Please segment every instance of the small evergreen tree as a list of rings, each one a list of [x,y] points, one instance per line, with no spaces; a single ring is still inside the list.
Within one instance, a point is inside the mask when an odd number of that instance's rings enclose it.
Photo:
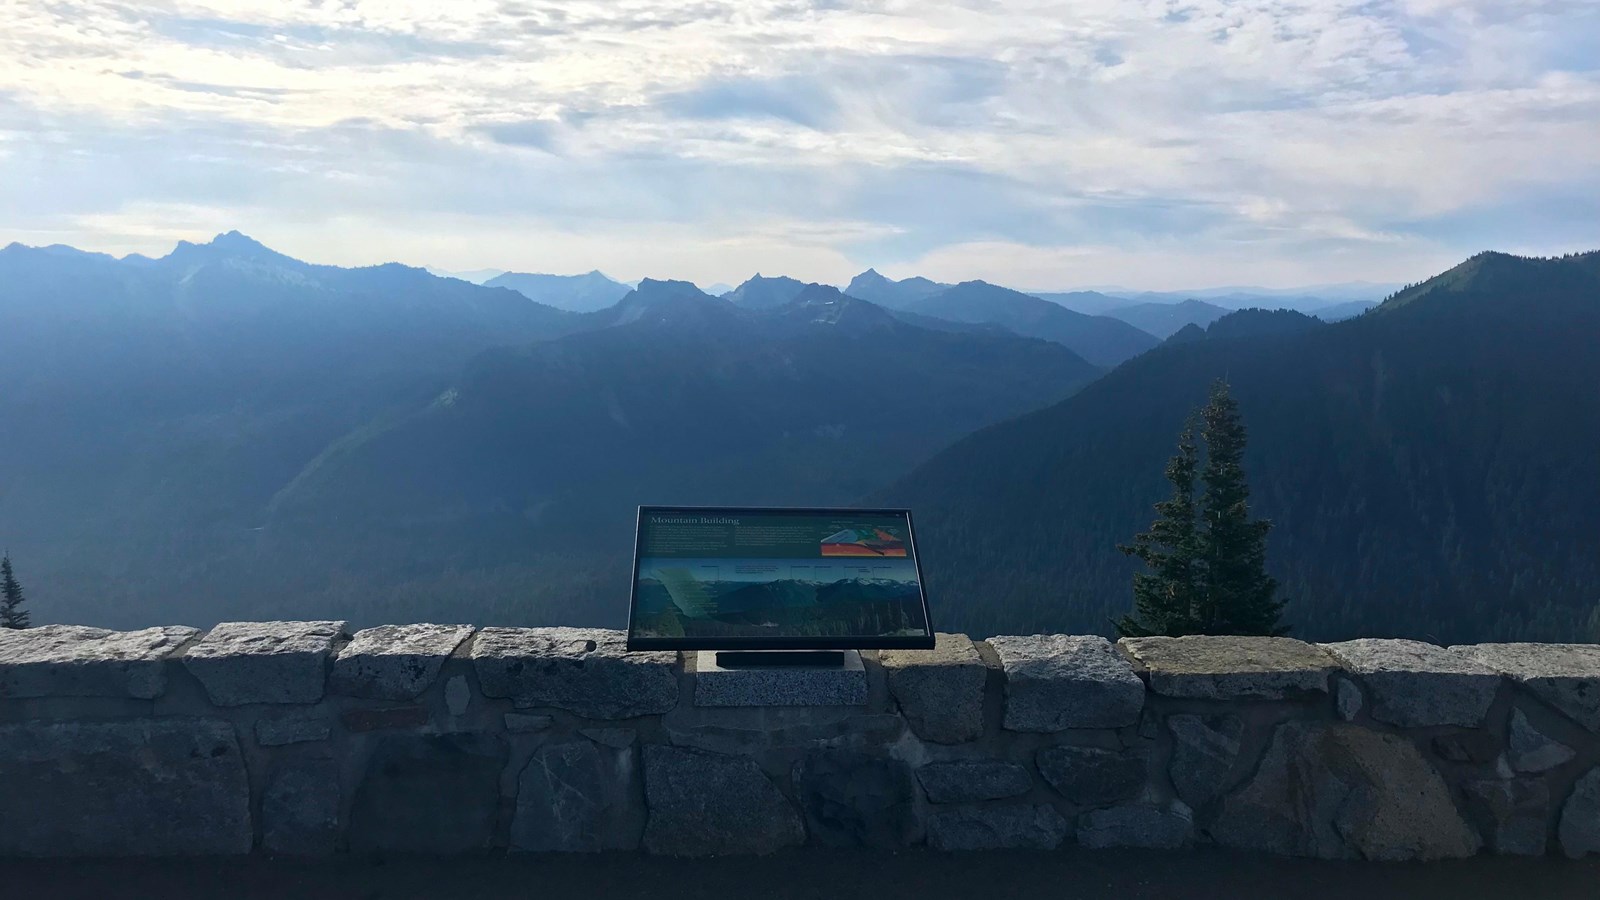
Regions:
[[[1197,629],[1196,610],[1200,605],[1201,582],[1198,561],[1200,553],[1194,497],[1195,483],[1199,461],[1194,432],[1194,421],[1192,417],[1179,438],[1177,452],[1168,463],[1165,474],[1174,489],[1171,498],[1156,505],[1159,516],[1149,531],[1136,535],[1132,545],[1119,545],[1121,551],[1144,562],[1148,571],[1134,574],[1135,611],[1115,624],[1121,636],[1171,635],[1191,633]]]
[[[29,612],[21,609],[24,599],[22,588],[15,577],[11,561],[8,554],[0,558],[0,628],[20,629],[29,627]]]

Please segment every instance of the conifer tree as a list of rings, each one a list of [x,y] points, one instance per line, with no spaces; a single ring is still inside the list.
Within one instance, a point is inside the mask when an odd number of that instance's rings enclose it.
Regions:
[[[8,554],[0,557],[0,628],[20,629],[29,627],[29,612],[21,608],[24,598],[22,589],[15,577],[11,561]]]
[[[1199,460],[1194,431],[1194,421],[1192,417],[1179,438],[1177,452],[1168,463],[1165,474],[1174,489],[1171,498],[1156,505],[1159,516],[1149,531],[1136,535],[1133,544],[1118,546],[1121,551],[1144,562],[1148,571],[1134,574],[1135,611],[1115,624],[1121,636],[1175,635],[1191,633],[1197,629],[1196,611],[1199,606],[1202,586],[1198,561],[1200,552],[1194,495]]]

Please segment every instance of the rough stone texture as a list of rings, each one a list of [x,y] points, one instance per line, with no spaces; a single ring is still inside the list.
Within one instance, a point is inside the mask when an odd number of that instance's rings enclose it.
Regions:
[[[579,728],[579,734],[599,744],[615,749],[623,749],[633,745],[637,735],[636,730],[625,728]]]
[[[1481,726],[1503,679],[1497,672],[1458,653],[1431,644],[1408,640],[1366,638],[1320,645],[1351,672],[1359,676],[1372,700],[1370,715],[1376,720],[1403,727],[1424,727],[1444,725]]]
[[[649,745],[644,750],[644,779],[649,818],[643,837],[644,846],[650,853],[693,857],[732,854],[763,854],[804,842],[806,832],[797,811],[753,760],[692,749]]]
[[[445,661],[472,632],[472,627],[463,625],[412,624],[408,625],[385,625],[359,631],[339,653],[333,664],[330,689],[337,694],[371,699],[414,700],[436,681]]]
[[[1058,746],[1041,749],[1037,754],[1036,763],[1040,773],[1051,786],[1072,803],[1082,806],[1104,805],[1134,796],[1142,790],[1148,775],[1147,759],[1143,754],[1135,752],[1118,752],[1088,747]]]
[[[1600,767],[1592,769],[1578,780],[1564,806],[1559,824],[1558,834],[1562,850],[1568,857],[1577,858],[1591,854],[1600,853]]]
[[[1193,835],[1192,817],[1185,809],[1170,810],[1144,805],[1130,805],[1090,811],[1079,816],[1077,824],[1077,841],[1082,846],[1094,849],[1117,847],[1176,849],[1188,844]]]
[[[296,856],[326,856],[338,850],[340,793],[339,768],[337,761],[330,759],[300,759],[286,764],[275,774],[262,797],[262,846],[267,852]]]
[[[1363,697],[1360,688],[1352,682],[1342,679],[1337,682],[1336,697],[1336,709],[1341,719],[1345,721],[1352,721],[1358,716],[1363,706]]]
[[[952,744],[975,740],[983,734],[983,701],[987,670],[971,640],[964,634],[937,633],[933,650],[884,650],[879,656],[890,691],[913,732],[924,741]]]
[[[1357,857],[1373,860],[1424,860],[1470,856],[1479,849],[1479,837],[1460,817],[1443,780],[1406,738],[1341,723],[1321,724],[1292,721],[1278,726],[1255,777],[1235,794],[1226,799],[1210,831],[1218,844],[1283,854],[1329,858]]]
[[[349,731],[359,733],[381,730],[408,728],[419,728],[426,725],[430,718],[429,710],[422,706],[408,706],[404,707],[345,709],[340,716],[340,720]]]
[[[863,663],[857,651],[846,651],[842,666],[835,668],[772,667],[746,668],[725,668],[717,664],[715,651],[698,652],[694,681],[694,705],[701,707],[849,706],[865,705],[867,698],[867,685]]]
[[[1543,856],[1546,851],[1550,803],[1548,787],[1542,781],[1533,779],[1467,781],[1462,787],[1469,809],[1484,824],[1483,831],[1487,845],[1494,854]]]
[[[350,826],[350,847],[356,851],[384,851],[440,854],[478,852],[489,848],[500,794],[500,777],[507,758],[503,740],[493,735],[463,733],[440,735],[397,735],[384,738],[373,753],[365,775],[356,791]]]
[[[1137,723],[1144,701],[1144,686],[1131,667],[1104,638],[1092,636],[1034,635],[993,637],[987,642],[998,654],[1006,676],[1006,703],[1003,725],[1008,730],[1028,732],[1051,732],[1074,728],[1117,728]]]
[[[447,681],[444,693],[447,711],[450,716],[457,717],[465,715],[470,708],[472,697],[472,691],[465,676],[457,675]]]
[[[812,839],[827,846],[891,849],[908,845],[921,837],[914,805],[914,787],[909,767],[903,762],[848,749],[823,749],[810,752],[793,766],[794,793],[805,817],[807,829]]]
[[[331,736],[331,726],[327,719],[313,716],[295,715],[282,717],[260,719],[255,724],[256,741],[259,746],[269,747],[326,740]]]
[[[1521,710],[1513,710],[1509,732],[1509,763],[1515,771],[1523,773],[1539,773],[1560,765],[1574,758],[1576,754],[1573,749],[1544,735],[1531,725]]]
[[[1014,848],[1048,850],[1059,846],[1068,833],[1068,823],[1053,807],[1046,805],[1007,805],[948,807],[936,810],[927,819],[928,842],[935,850],[950,851],[1010,849]]]
[[[821,746],[878,749],[895,745],[906,736],[905,722],[896,715],[867,713],[858,708],[815,708],[803,710],[788,708],[700,711],[690,705],[664,718],[668,741],[675,746],[691,747],[718,753],[749,755],[784,749],[807,749]]]
[[[97,696],[151,699],[163,694],[166,682],[163,660],[182,644],[199,634],[199,629],[182,626],[155,627],[126,633],[73,625],[47,625],[26,629],[0,629],[0,699],[60,696]]]
[[[1600,733],[1600,645],[1509,643],[1454,646],[1450,649],[1507,676],[1593,732]]]
[[[676,652],[627,653],[623,632],[594,629],[558,628],[483,628],[474,640],[472,655],[482,692],[487,697],[510,698],[517,707],[557,707],[591,718],[623,718],[668,712],[677,703]]]
[[[634,766],[632,750],[603,749],[584,739],[541,746],[532,756],[520,776],[510,841],[512,850],[543,852],[592,852],[636,848],[643,819],[642,810],[630,810],[630,782]]]
[[[1009,798],[1027,793],[1032,788],[1032,778],[1026,766],[1010,762],[979,760],[956,761],[931,763],[916,769],[916,775],[931,803],[961,803]]]
[[[1175,790],[1180,798],[1192,808],[1198,809],[1218,797],[1228,786],[1228,778],[1240,753],[1243,723],[1236,715],[1204,716],[1186,714],[1169,716],[1167,726],[1173,737],[1173,749],[1168,771]]]
[[[1500,742],[1495,736],[1483,731],[1468,731],[1436,735],[1430,742],[1435,753],[1442,759],[1453,762],[1487,763],[1494,760],[1500,755]]]
[[[1275,637],[1188,636],[1124,638],[1118,643],[1148,670],[1151,691],[1167,696],[1212,699],[1243,697],[1280,698],[1327,692],[1329,676],[1336,667],[1333,659],[1317,647],[1291,638]]]
[[[250,789],[233,726],[221,720],[172,718],[99,723],[37,721],[0,727],[0,856],[157,856],[241,854],[250,852],[253,838],[249,807]]]
[[[343,633],[344,621],[312,621],[308,622],[235,622],[219,624],[184,654],[183,664],[202,684],[213,703],[219,706],[237,706],[258,703],[313,703],[323,698],[328,660],[335,640]]]
[[[507,732],[516,734],[542,731],[551,727],[553,721],[552,716],[509,712],[504,714],[503,721]]]

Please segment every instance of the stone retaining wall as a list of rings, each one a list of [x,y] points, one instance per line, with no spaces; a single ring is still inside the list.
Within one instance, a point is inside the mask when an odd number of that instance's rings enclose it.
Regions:
[[[696,706],[694,654],[624,653],[621,633],[600,630],[387,626],[349,634],[341,622],[272,622],[114,632],[70,625],[0,632],[0,856],[69,856],[631,850],[689,856],[767,852],[802,843],[893,848],[923,843],[942,849],[1219,845],[1292,855],[1379,860],[1435,859],[1484,853],[1584,855],[1600,851],[1600,646],[1493,644],[1446,648],[1395,639],[1313,645],[1282,638],[1150,638],[1111,643],[1097,637],[940,635],[936,650],[865,653],[865,702],[849,706]]]

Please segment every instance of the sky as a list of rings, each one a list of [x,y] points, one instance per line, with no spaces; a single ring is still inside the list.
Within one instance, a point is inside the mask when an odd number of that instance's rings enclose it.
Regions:
[[[839,284],[869,265],[892,277],[979,278],[1037,290],[1108,284],[1141,288],[1419,281],[1484,248],[1544,255],[1600,247],[1600,3],[1593,0],[1246,0],[969,0],[349,0],[131,3],[114,0],[0,0],[0,240],[154,254],[234,228],[303,260],[345,265],[398,261],[453,270],[488,268],[737,283],[757,271]]]

